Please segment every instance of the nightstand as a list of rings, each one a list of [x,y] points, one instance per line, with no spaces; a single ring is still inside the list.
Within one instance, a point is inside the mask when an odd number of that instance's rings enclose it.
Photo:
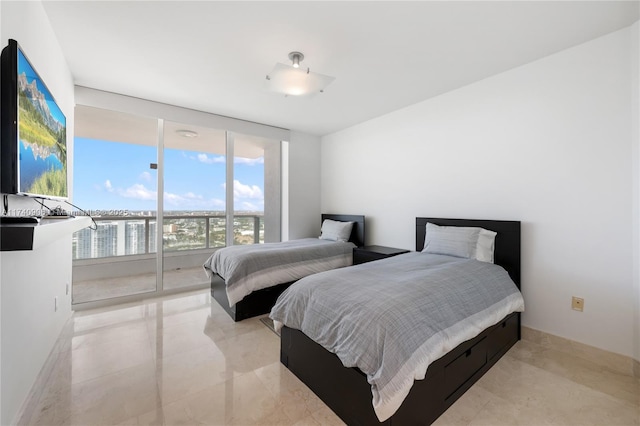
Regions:
[[[371,245],[369,246],[357,247],[353,249],[353,264],[355,265],[386,258],[409,252],[409,250],[375,245]]]

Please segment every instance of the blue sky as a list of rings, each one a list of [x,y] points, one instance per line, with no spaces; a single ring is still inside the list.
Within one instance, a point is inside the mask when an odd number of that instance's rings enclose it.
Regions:
[[[133,211],[142,210],[156,211],[157,199],[157,170],[151,170],[148,164],[157,162],[156,147],[105,141],[76,137],[74,142],[73,203],[86,210],[124,209]],[[220,155],[173,149],[165,149],[164,210],[224,211],[225,207],[225,157]],[[235,210],[264,211],[264,166],[262,157],[254,160],[238,158],[234,160],[234,200]]]

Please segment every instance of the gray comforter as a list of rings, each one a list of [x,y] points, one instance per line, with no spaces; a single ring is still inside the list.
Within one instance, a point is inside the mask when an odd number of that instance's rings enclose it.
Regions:
[[[474,260],[414,252],[344,269],[326,272],[301,279],[280,296],[270,315],[279,329],[284,325],[301,331],[328,350],[336,354],[346,367],[357,367],[365,373],[372,388],[374,409],[380,421],[386,420],[398,409],[415,380],[423,379],[430,363],[436,360],[463,342],[476,336],[486,328],[497,323],[511,312],[525,310],[521,294],[504,269],[499,266]]]
[[[215,273],[225,280],[229,305],[233,306],[253,291],[283,283],[295,281],[308,275],[333,269],[352,265],[352,252],[355,245],[349,242],[337,242],[315,238],[306,238],[286,242],[232,246],[219,249],[212,254],[203,266],[208,275]]]

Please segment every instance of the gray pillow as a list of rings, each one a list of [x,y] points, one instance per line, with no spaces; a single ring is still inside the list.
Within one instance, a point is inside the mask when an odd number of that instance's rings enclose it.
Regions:
[[[422,252],[426,253],[447,255],[465,258],[475,258],[476,252],[476,248],[481,228],[468,227],[440,226],[431,223],[427,223],[426,230],[425,244]]]
[[[321,234],[320,239],[345,242],[349,240],[354,222],[344,222],[325,219],[323,222],[321,229]]]

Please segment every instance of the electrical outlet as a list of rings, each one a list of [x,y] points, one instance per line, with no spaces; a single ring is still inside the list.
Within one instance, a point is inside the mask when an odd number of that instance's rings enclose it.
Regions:
[[[576,296],[572,297],[572,309],[578,311],[582,312],[584,308],[584,300],[583,298],[575,297]]]
[[[54,312],[57,312],[58,304],[58,299],[57,297],[58,296],[54,297]]]

